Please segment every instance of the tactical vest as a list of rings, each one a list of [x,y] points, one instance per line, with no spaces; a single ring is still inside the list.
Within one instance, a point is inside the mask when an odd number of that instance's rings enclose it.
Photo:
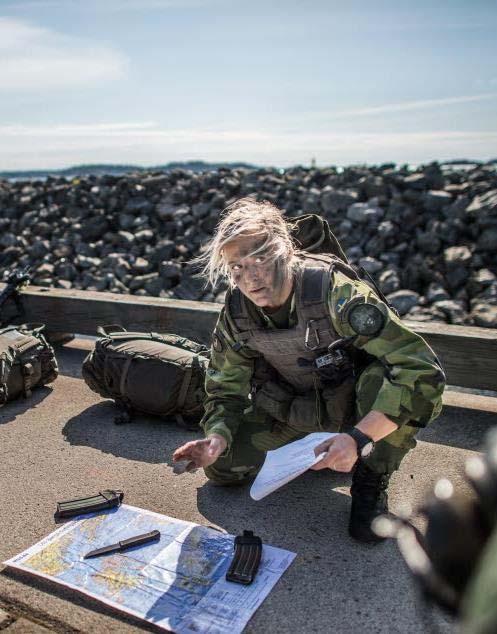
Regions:
[[[359,279],[357,273],[348,265],[331,255],[301,253],[294,277],[295,308],[297,319],[296,325],[287,329],[266,329],[258,322],[245,297],[236,287],[228,294],[226,300],[226,315],[231,326],[238,345],[258,352],[269,365],[292,386],[297,394],[304,394],[315,388],[323,387],[316,369],[316,360],[326,354],[328,347],[342,338],[336,332],[331,321],[327,300],[332,274],[335,269],[343,270],[351,279]]]

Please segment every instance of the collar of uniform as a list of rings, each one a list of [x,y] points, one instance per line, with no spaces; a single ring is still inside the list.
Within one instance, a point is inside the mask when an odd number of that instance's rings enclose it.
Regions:
[[[293,287],[290,297],[290,302],[289,317],[288,321],[291,328],[295,321],[295,293]],[[263,308],[256,306],[257,311],[261,316],[264,321],[270,328],[277,329],[278,327],[271,318],[271,314],[266,313]]]

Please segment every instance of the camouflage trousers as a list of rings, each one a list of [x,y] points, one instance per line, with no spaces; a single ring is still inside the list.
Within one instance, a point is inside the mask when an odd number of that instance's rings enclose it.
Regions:
[[[267,451],[275,449],[295,440],[305,437],[310,431],[340,431],[336,427],[318,428],[304,432],[278,422],[263,413],[246,413],[241,423],[229,451],[218,459],[214,464],[205,469],[206,476],[214,482],[222,485],[239,484],[254,478],[262,466]],[[400,463],[408,451],[416,446],[415,435],[420,429],[408,425],[404,425],[375,444],[375,449],[367,461],[369,467],[379,473],[391,473],[399,468]]]

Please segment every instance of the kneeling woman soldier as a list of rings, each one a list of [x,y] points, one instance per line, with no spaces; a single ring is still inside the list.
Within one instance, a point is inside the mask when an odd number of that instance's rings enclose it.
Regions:
[[[272,203],[243,199],[226,209],[203,259],[204,272],[214,286],[222,275],[228,278],[231,287],[213,335],[211,363],[207,371],[205,413],[202,423],[206,439],[189,442],[176,450],[174,460],[186,460],[203,467],[208,478],[219,484],[231,485],[252,480],[262,465],[266,452],[316,431],[335,431],[339,434],[315,448],[316,455],[327,452],[313,468],[353,473],[351,492],[352,499],[349,532],[358,541],[377,542],[370,523],[379,514],[387,511],[387,488],[389,479],[407,452],[416,445],[415,433],[440,414],[445,378],[435,354],[421,337],[407,328],[368,283],[360,279],[354,269],[333,255],[316,255],[297,250],[290,236],[290,226]]]

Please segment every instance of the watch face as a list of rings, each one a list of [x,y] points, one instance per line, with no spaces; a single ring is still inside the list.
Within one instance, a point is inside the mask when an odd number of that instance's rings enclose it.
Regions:
[[[361,455],[363,458],[367,458],[372,452],[374,447],[374,443],[372,442],[367,442],[363,447],[361,451]]]

